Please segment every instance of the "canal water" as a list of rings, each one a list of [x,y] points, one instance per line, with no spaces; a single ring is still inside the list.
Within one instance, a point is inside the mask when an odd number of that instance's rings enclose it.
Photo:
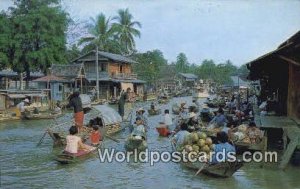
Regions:
[[[0,123],[0,153],[1,173],[0,177],[1,183],[1,188],[8,188],[12,189],[21,188],[121,188],[201,188],[205,189],[222,188],[227,189],[242,188],[246,189],[263,188],[277,189],[288,188],[300,188],[300,168],[290,167],[285,171],[281,171],[273,167],[266,167],[262,168],[259,164],[253,163],[247,164],[230,178],[222,179],[213,178],[200,174],[194,177],[195,171],[184,168],[179,164],[170,162],[168,163],[159,162],[152,166],[148,163],[130,162],[119,163],[115,162],[109,163],[100,163],[97,154],[81,162],[75,164],[65,165],[60,165],[53,160],[54,155],[59,149],[53,149],[51,139],[47,136],[41,146],[35,147],[47,127],[51,124],[51,120],[41,120],[37,121],[20,121]],[[148,145],[150,150],[164,150],[171,151],[170,144],[168,138],[163,138],[159,137],[155,129],[161,118],[160,116],[149,117],[149,124],[151,128],[148,132]],[[124,151],[124,142],[129,133],[128,129],[123,132],[113,136],[121,141],[118,144],[110,140],[106,140],[103,145],[107,148],[113,148]],[[191,97],[184,98],[174,98],[169,104],[160,106],[163,109],[170,108],[172,103],[184,101],[191,102]],[[150,104],[139,104],[147,109]]]

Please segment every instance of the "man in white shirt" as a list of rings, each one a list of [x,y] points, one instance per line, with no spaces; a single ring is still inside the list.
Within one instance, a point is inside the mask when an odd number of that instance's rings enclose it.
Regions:
[[[170,117],[169,111],[167,108],[164,113],[165,113],[163,117],[163,121],[166,126],[169,127],[173,125],[173,121],[171,115]]]

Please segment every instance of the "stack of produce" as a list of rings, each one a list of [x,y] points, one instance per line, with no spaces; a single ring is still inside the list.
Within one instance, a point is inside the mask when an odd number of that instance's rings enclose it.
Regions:
[[[212,143],[212,139],[209,137],[203,132],[192,132],[194,133],[190,133],[184,140],[184,144],[178,148],[178,151],[182,152],[184,150],[189,153],[192,152],[196,152],[198,155],[201,151],[203,155],[203,152],[207,154],[207,155],[212,151],[214,150],[214,144]],[[207,157],[209,157],[208,155]]]

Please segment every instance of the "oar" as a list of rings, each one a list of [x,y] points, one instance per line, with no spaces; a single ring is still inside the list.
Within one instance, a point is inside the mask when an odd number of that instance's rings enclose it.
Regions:
[[[37,145],[37,147],[42,143],[45,137],[48,132],[48,128],[49,129],[48,127],[39,141]],[[56,117],[53,118],[53,119],[56,125],[58,124],[57,121]]]
[[[206,164],[205,162],[202,166],[202,167],[199,168],[199,169],[194,176],[196,176],[205,168]]]
[[[42,143],[47,133],[48,133],[48,128],[44,133],[40,140],[39,141],[37,145],[37,147]]]
[[[120,141],[119,140],[112,137],[106,134],[105,133],[105,137],[106,137],[112,140],[112,141],[116,141],[114,142],[120,143]]]

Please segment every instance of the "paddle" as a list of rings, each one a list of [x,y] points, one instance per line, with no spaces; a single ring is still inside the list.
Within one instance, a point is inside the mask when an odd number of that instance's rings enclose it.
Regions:
[[[39,141],[37,145],[37,147],[41,144],[42,144],[43,141],[45,137],[48,132],[48,127]],[[56,117],[53,118],[55,123],[56,125],[57,123]]]
[[[202,166],[202,167],[199,168],[199,169],[194,176],[196,176],[205,168],[206,164],[205,162]]]
[[[112,137],[106,134],[105,133],[105,137],[109,138],[110,139],[115,142],[120,143],[120,141],[119,140]]]

